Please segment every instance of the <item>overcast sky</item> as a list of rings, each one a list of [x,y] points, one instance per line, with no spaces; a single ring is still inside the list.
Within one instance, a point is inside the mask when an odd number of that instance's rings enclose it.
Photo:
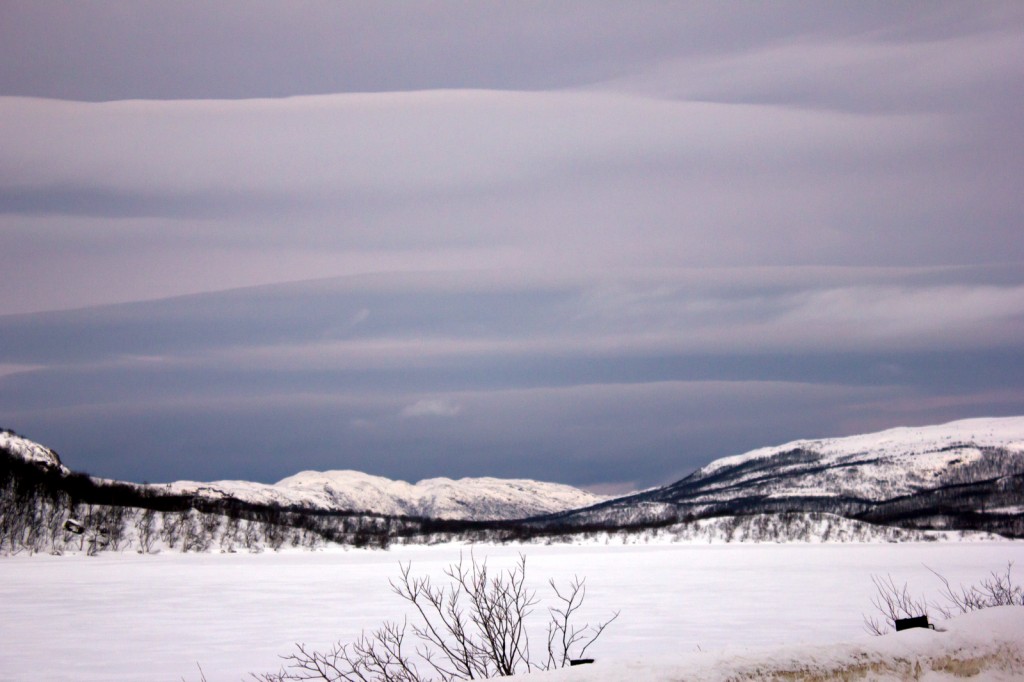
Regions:
[[[803,437],[838,436],[895,426],[1024,413],[1024,4],[1017,2],[280,2],[65,2],[3,0],[0,6],[0,425],[56,448],[72,468],[127,480],[224,479],[277,480],[303,469],[354,469],[411,481],[434,476],[527,477],[612,491],[668,483],[717,457]]]

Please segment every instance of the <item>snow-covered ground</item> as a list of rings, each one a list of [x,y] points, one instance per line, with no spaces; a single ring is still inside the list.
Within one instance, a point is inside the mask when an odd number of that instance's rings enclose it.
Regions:
[[[274,670],[295,641],[325,649],[335,639],[348,639],[388,618],[401,619],[404,604],[389,592],[387,580],[397,575],[399,562],[412,561],[414,573],[436,575],[465,548],[446,546],[396,548],[389,551],[331,549],[313,553],[302,551],[254,554],[105,554],[97,557],[22,555],[0,559],[0,680],[199,680],[198,662],[210,681],[242,679],[248,672]],[[938,585],[926,565],[944,573],[954,583],[972,583],[1012,561],[1024,571],[1024,542],[892,544],[584,545],[476,546],[476,557],[488,557],[492,566],[511,566],[521,548],[527,555],[527,577],[545,597],[548,576],[562,582],[576,573],[587,578],[588,591],[585,618],[595,623],[619,608],[622,614],[590,652],[599,660],[588,673],[572,672],[572,679],[611,679],[630,670],[680,671],[700,649],[699,660],[709,671],[726,658],[713,652],[729,649],[727,658],[767,656],[759,647],[776,647],[770,657],[817,655],[801,646],[839,642],[868,645],[875,641],[862,631],[862,614],[871,613],[872,574],[890,574],[898,581],[908,581],[915,592],[933,594]],[[934,637],[941,633],[922,633],[910,638]]]
[[[661,664],[639,661],[599,663],[591,666],[562,669],[545,675],[543,682],[621,682],[625,680],[642,680],[646,682],[730,682],[776,680],[823,682],[827,680],[869,680],[873,682],[949,682],[966,678],[995,682],[1009,682],[1024,679],[1024,609],[1019,606],[1004,606],[958,616],[940,623],[935,630],[915,629],[876,638],[863,638],[840,643],[754,648],[731,647],[723,650],[682,654],[670,662]],[[536,681],[535,677],[523,675],[512,678],[519,682]]]

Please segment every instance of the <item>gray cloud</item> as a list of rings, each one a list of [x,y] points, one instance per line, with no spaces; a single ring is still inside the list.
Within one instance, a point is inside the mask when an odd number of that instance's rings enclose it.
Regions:
[[[475,474],[529,476],[589,485],[662,483],[711,458],[782,440],[978,415],[1019,413],[1024,406],[1024,262],[1021,125],[1024,15],[1018,3],[601,3],[305,3],[216,3],[6,3],[0,11],[0,369],[0,423],[62,449],[75,467],[132,479],[249,477],[272,481],[302,468],[356,468],[400,478]]]

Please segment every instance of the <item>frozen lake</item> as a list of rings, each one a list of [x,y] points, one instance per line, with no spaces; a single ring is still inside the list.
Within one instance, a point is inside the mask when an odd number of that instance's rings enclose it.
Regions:
[[[296,641],[324,648],[337,639],[349,639],[387,619],[402,619],[405,604],[389,590],[388,579],[397,576],[399,562],[413,561],[413,573],[436,575],[459,556],[460,546],[445,545],[374,551],[344,550],[223,555],[182,555],[20,556],[0,558],[0,680],[199,680],[197,661],[210,681],[243,679],[247,673],[275,670]],[[956,582],[973,582],[1015,560],[1019,580],[1024,569],[1024,542],[988,543],[581,546],[476,546],[476,557],[488,557],[490,566],[511,566],[521,550],[527,555],[527,576],[542,598],[548,596],[547,578],[563,583],[574,574],[587,577],[588,592],[584,619],[596,623],[618,608],[622,614],[589,653],[600,659],[668,658],[679,652],[739,645],[828,642],[865,636],[861,616],[871,611],[872,574],[890,574],[899,582],[908,581],[916,593],[936,594],[937,582],[924,566],[930,566]]]

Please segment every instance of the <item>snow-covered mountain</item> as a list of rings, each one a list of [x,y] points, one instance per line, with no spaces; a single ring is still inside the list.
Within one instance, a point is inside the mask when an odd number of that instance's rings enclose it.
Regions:
[[[691,516],[799,511],[825,511],[868,520],[901,521],[967,513],[1019,517],[1024,508],[1024,417],[968,419],[936,426],[897,428],[870,434],[839,438],[799,440],[713,461],[677,483],[596,505],[590,509],[559,515],[559,520],[574,523],[645,523]]]
[[[522,479],[472,478],[431,478],[412,484],[349,470],[335,470],[326,472],[304,471],[270,485],[241,481],[221,481],[209,483],[182,481],[155,487],[176,494],[192,494],[210,498],[226,497],[259,504],[276,504],[326,510],[366,511],[380,514],[421,516],[434,518],[483,520],[516,519],[593,505],[607,498],[566,485]]]

